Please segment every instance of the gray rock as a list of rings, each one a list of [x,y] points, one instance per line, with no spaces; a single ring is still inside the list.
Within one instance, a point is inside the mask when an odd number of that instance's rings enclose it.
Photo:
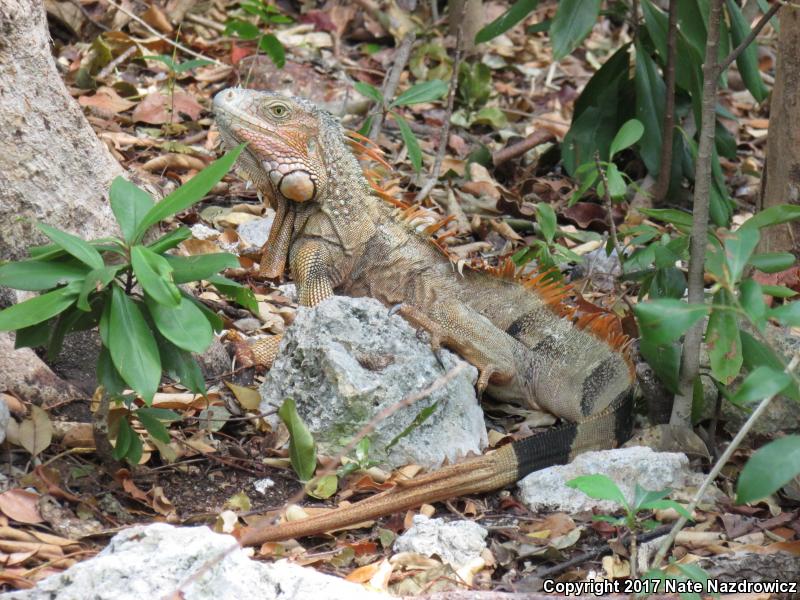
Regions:
[[[93,558],[75,565],[63,572],[40,581],[34,589],[1,594],[0,598],[11,600],[82,600],[88,598],[96,600],[135,600],[171,597],[182,583],[200,572],[201,568],[210,565],[208,570],[183,588],[180,597],[190,600],[216,600],[226,598],[250,598],[258,600],[290,600],[304,598],[320,600],[350,600],[390,598],[386,595],[367,591],[364,587],[284,561],[266,563],[250,560],[247,550],[239,548],[222,555],[238,544],[233,537],[215,533],[206,527],[180,528],[158,523],[128,529],[116,535],[102,552]]]
[[[5,440],[7,428],[10,417],[10,412],[8,406],[5,401],[1,396],[0,399],[0,444]]]
[[[566,512],[576,512],[597,509],[604,512],[612,512],[619,509],[618,505],[611,501],[591,499],[583,493],[565,485],[570,480],[583,475],[602,474],[612,478],[629,501],[633,498],[635,483],[648,490],[678,489],[690,485],[698,485],[703,477],[690,471],[688,458],[682,453],[660,453],[646,447],[635,446],[627,448],[582,453],[567,465],[552,467],[531,473],[518,483],[520,500],[532,511],[545,510],[554,510]]]
[[[470,452],[479,453],[488,442],[482,413],[474,392],[477,370],[447,351],[441,353],[444,369],[426,341],[420,340],[415,330],[399,316],[389,316],[386,308],[374,299],[333,297],[312,309],[300,308],[293,324],[287,330],[277,358],[261,388],[262,412],[269,413],[289,397],[295,401],[299,414],[313,434],[323,453],[335,454],[367,423],[402,400],[419,393],[438,381],[438,387],[412,404],[379,421],[371,437],[370,458],[393,466],[414,463],[430,468],[438,467],[446,459],[452,462]],[[434,412],[386,453],[385,446],[411,425],[422,410],[435,404]],[[452,370],[449,380],[441,382],[440,378]]]
[[[251,252],[259,250],[267,240],[273,223],[275,214],[273,210],[269,209],[266,216],[262,218],[256,218],[239,225],[237,231],[240,239],[244,245],[242,252]]]
[[[224,345],[219,339],[215,337],[209,347],[203,352],[195,356],[200,366],[205,379],[214,379],[230,372],[232,367],[231,359]]]
[[[260,320],[252,317],[247,317],[245,318],[239,319],[233,322],[233,326],[238,330],[246,333],[255,331],[261,328],[262,324]]]
[[[487,530],[476,523],[468,520],[446,521],[442,519],[432,519],[424,515],[416,515],[413,519],[413,525],[394,542],[394,552],[413,552],[427,556],[437,556],[447,563],[457,569],[461,566],[480,556],[486,545]]]

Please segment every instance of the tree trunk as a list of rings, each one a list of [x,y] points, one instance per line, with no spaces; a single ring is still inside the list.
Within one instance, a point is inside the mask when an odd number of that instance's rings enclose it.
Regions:
[[[778,55],[775,80],[770,105],[770,120],[766,156],[766,164],[758,210],[781,204],[800,204],[800,7],[787,3],[779,13],[780,29],[778,44]],[[760,250],[772,252],[792,252],[800,258],[800,222],[777,225],[762,233]]]
[[[34,227],[35,221],[40,220],[88,238],[105,236],[115,233],[116,228],[105,196],[111,180],[124,172],[94,133],[76,102],[72,99],[62,81],[51,53],[43,3],[37,0],[0,0],[0,259],[17,259],[25,256],[29,246],[46,240]]]
[[[38,0],[0,0],[0,261],[24,258],[30,245],[46,242],[46,238],[34,227],[38,220],[90,239],[116,234],[117,229],[105,196],[111,180],[124,172],[90,127],[77,103],[70,96],[58,72],[50,50],[49,37],[43,4]],[[0,331],[0,391],[10,391],[25,400],[46,405],[83,395],[80,391],[60,379],[29,349],[13,350],[13,334]],[[0,291],[0,309],[17,300],[16,294],[7,289]]]
[[[449,18],[448,22],[450,34],[455,36],[459,27],[462,27],[463,37],[462,49],[465,53],[469,53],[473,51],[475,46],[474,41],[476,34],[482,27],[484,23],[484,19],[483,4],[482,0],[451,0],[449,4]]]

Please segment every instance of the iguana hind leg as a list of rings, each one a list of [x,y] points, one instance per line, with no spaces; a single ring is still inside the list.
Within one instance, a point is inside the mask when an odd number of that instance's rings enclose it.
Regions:
[[[434,350],[445,345],[480,370],[477,385],[478,393],[482,394],[489,384],[502,385],[511,381],[516,374],[513,347],[518,342],[497,328],[485,317],[458,301],[438,301],[426,312],[411,304],[401,304],[394,310],[415,326],[425,329],[431,335],[431,344]],[[486,340],[491,340],[491,344],[487,344]]]

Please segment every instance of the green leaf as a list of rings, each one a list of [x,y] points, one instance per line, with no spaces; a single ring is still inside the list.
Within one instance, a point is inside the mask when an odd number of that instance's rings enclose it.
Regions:
[[[285,50],[282,44],[274,34],[264,34],[259,41],[259,48],[268,54],[269,57],[278,68],[283,68],[285,64]]]
[[[218,275],[208,277],[208,281],[214,285],[222,294],[238,303],[255,314],[258,314],[258,303],[252,290],[248,287],[242,285],[237,282]]]
[[[634,511],[638,511],[642,504],[652,502],[663,499],[671,493],[672,489],[658,490],[649,490],[642,488],[637,482],[635,485],[634,499],[631,504],[631,509]]]
[[[789,327],[800,327],[800,301],[796,301],[792,302],[786,303],[769,311],[768,316],[777,320],[783,325]]]
[[[751,403],[778,394],[791,383],[791,377],[784,372],[767,366],[759,366],[749,373],[731,399],[734,404],[743,405]]]
[[[100,268],[104,266],[104,261],[98,251],[92,246],[78,237],[68,233],[58,230],[43,223],[37,223],[37,227],[50,239],[58,246],[68,253],[76,258],[83,263],[94,269]]]
[[[128,422],[127,417],[123,416],[119,421],[116,442],[112,455],[116,460],[122,460],[127,455],[131,445],[131,439],[137,436]]]
[[[134,239],[138,241],[151,226],[164,219],[187,208],[202,199],[214,185],[220,181],[230,169],[243,149],[244,143],[215,161],[151,208],[144,217],[137,228]]]
[[[122,393],[125,389],[127,385],[113,364],[108,348],[102,344],[98,358],[96,368],[97,383],[104,387],[106,393],[112,396]]]
[[[797,292],[787,287],[778,285],[762,285],[762,289],[765,294],[772,296],[776,298],[790,298],[797,295]]]
[[[130,243],[133,239],[137,228],[146,214],[154,205],[153,200],[149,194],[123,177],[119,176],[112,181],[109,192],[109,197],[111,208],[123,234],[125,241]]]
[[[543,236],[548,243],[552,243],[555,235],[557,222],[556,215],[550,204],[542,202],[536,204],[536,212],[537,222],[539,225]]]
[[[11,331],[27,327],[47,320],[62,312],[74,303],[78,293],[74,283],[68,286],[34,297],[0,311],[0,331]]]
[[[369,84],[362,82],[356,82],[353,87],[361,94],[382,106],[384,102],[383,96],[380,90]]]
[[[577,489],[591,498],[599,500],[610,500],[622,506],[627,510],[628,504],[623,494],[615,482],[605,475],[598,474],[580,476],[565,483],[570,488]]]
[[[260,35],[260,31],[257,26],[249,22],[237,19],[227,21],[223,34],[226,35],[234,34],[243,40],[252,40],[256,38]]]
[[[191,353],[176,346],[159,334],[157,340],[158,347],[162,362],[162,369],[172,379],[179,382],[188,389],[193,392],[203,395],[207,394],[203,374],[197,361]]]
[[[315,472],[317,460],[316,451],[316,445],[312,436],[307,427],[298,414],[293,399],[287,398],[283,403],[278,412],[279,416],[288,429],[290,436],[289,449],[291,464],[302,481],[309,481]]]
[[[763,298],[763,289],[759,283],[751,279],[746,279],[739,285],[740,297],[740,302],[743,308],[753,322],[759,329],[763,330],[765,324],[767,308]]]
[[[172,440],[167,429],[161,420],[161,414],[158,409],[144,407],[136,410],[134,414],[153,438],[166,444]]]
[[[422,164],[422,153],[418,142],[408,123],[398,113],[390,112],[397,124],[408,151],[409,158],[415,170],[418,174],[421,170]]]
[[[331,473],[315,479],[306,487],[306,491],[313,497],[320,499],[325,499],[329,498],[335,494],[338,488],[338,477],[334,474]]]
[[[640,341],[640,352],[647,362],[653,369],[658,377],[671,392],[678,393],[679,387],[679,376],[681,352],[682,346],[678,343],[667,344],[659,345],[654,343],[644,336]]]
[[[701,8],[700,3],[696,0],[677,0],[678,4],[678,21],[680,30],[695,50],[702,55],[704,55],[706,46],[707,32],[706,24],[709,12],[707,2],[703,2],[704,6]],[[666,57],[666,53],[662,56]]]
[[[484,43],[504,33],[516,25],[535,9],[538,4],[538,0],[517,0],[508,10],[499,17],[478,31],[475,37],[475,44]],[[457,6],[453,3],[452,7]]]
[[[448,84],[439,79],[433,79],[416,84],[401,94],[390,104],[390,108],[398,106],[407,106],[422,103],[435,101],[446,95],[448,91]]]
[[[691,515],[684,506],[674,501],[666,499],[661,500],[656,500],[642,503],[638,508],[642,510],[664,510],[671,509],[676,511],[680,515],[692,521]]]
[[[213,338],[213,333],[211,325],[194,303],[182,296],[177,307],[168,307],[155,301],[150,296],[146,296],[145,301],[149,312],[159,332],[168,340],[180,348],[192,352],[201,353],[209,346]]]
[[[642,135],[638,145],[639,152],[650,174],[656,175],[660,167],[660,161],[662,138],[662,128],[665,109],[666,88],[655,63],[638,39],[635,43],[636,53],[635,87],[636,91],[636,116],[644,126]]]
[[[137,245],[131,248],[131,258],[133,271],[138,281],[148,296],[158,303],[170,307],[176,307],[181,299],[180,291],[172,280],[172,267],[166,259],[143,246]]]
[[[631,119],[624,123],[615,136],[611,143],[610,150],[610,159],[619,152],[633,145],[640,140],[644,132],[644,126],[638,119]]]
[[[624,197],[627,190],[627,187],[625,181],[615,163],[610,163],[606,175],[608,183],[608,191],[611,198],[618,199]]]
[[[88,313],[92,309],[87,299],[91,293],[98,292],[105,288],[114,278],[119,270],[126,267],[128,265],[112,265],[98,269],[94,269],[87,274],[82,284],[77,301],[77,308]]]
[[[745,228],[758,228],[780,224],[795,220],[800,219],[800,205],[783,204],[769,207],[759,212],[751,218],[744,222],[740,229]]]
[[[83,279],[89,271],[82,263],[72,262],[59,262],[32,260],[13,262],[0,266],[0,286],[6,286],[17,290],[40,291],[56,287],[74,281]]]
[[[728,385],[740,371],[743,361],[738,319],[734,311],[716,307],[719,306],[731,308],[735,307],[735,301],[728,290],[721,289],[715,294],[714,301],[715,307],[712,311],[709,319],[705,338],[708,349],[712,374],[719,381]]]
[[[750,334],[744,330],[740,332],[742,341],[744,361],[744,367],[751,371],[760,366],[766,366],[771,368],[776,371],[783,371],[785,367],[784,363],[773,350],[756,339]],[[796,384],[792,383],[787,388],[782,391],[782,394],[797,401],[800,401],[800,390]]]
[[[184,294],[184,297],[191,301],[201,312],[209,323],[215,332],[220,332],[224,327],[224,323],[221,317],[207,306],[198,300],[189,295]]]
[[[553,59],[557,61],[564,57],[574,50],[589,33],[598,18],[601,4],[601,0],[561,0],[558,4],[557,11],[550,28],[550,35],[553,47]]]
[[[710,308],[701,304],[690,304],[674,299],[659,299],[644,303],[640,303],[633,308],[638,320],[642,337],[647,339],[656,344],[667,344],[678,339],[682,335],[696,322],[708,314]]]
[[[155,241],[147,245],[149,249],[158,254],[162,254],[168,250],[173,248],[180,244],[183,241],[191,237],[192,234],[189,228],[182,226],[162,236]]]
[[[778,253],[760,253],[752,255],[748,264],[765,273],[777,273],[789,269],[794,265],[796,260],[793,254],[777,252]]]
[[[737,485],[737,494],[736,503],[741,504],[756,501],[773,493],[789,482],[800,473],[800,435],[790,435],[771,442],[752,455],[741,471]]]
[[[206,59],[192,59],[183,62],[178,65],[174,69],[176,73],[184,73],[200,67],[215,64],[211,61]]]
[[[758,102],[762,102],[768,96],[768,91],[761,78],[758,60],[758,45],[752,42],[739,55],[736,60],[738,69],[747,88]],[[727,7],[731,25],[731,37],[735,48],[752,32],[750,26],[736,3],[731,0],[727,0]]]
[[[141,395],[145,402],[150,403],[158,387],[161,376],[161,362],[154,336],[143,316],[139,305],[126,295],[120,287],[114,285],[109,309],[107,338],[103,341],[109,348],[113,364],[124,380],[132,389]]]
[[[47,345],[56,320],[57,319],[53,318],[27,327],[16,330],[14,344],[15,349],[26,347],[35,348]]]
[[[691,230],[692,224],[692,214],[679,209],[656,209],[640,208],[641,213],[660,221],[666,222],[674,225],[682,231],[687,231]]]
[[[412,421],[386,445],[384,450],[388,453],[400,440],[406,437],[415,430],[419,428],[437,409],[439,406],[439,402],[437,399],[435,402],[419,411]]]
[[[507,118],[504,112],[497,106],[486,106],[483,107],[475,113],[472,119],[472,124],[479,124],[488,125],[496,129],[500,129],[505,127],[509,124]]]
[[[664,12],[654,6],[650,0],[642,0],[641,5],[645,22],[645,26],[655,46],[659,56],[663,57],[667,57],[667,40],[668,18]]]
[[[724,238],[724,244],[726,261],[731,284],[737,283],[741,277],[742,273],[758,243],[760,236],[757,229],[747,228],[741,228],[729,236]]]
[[[238,258],[230,253],[213,253],[186,257],[182,256],[165,256],[173,270],[172,278],[176,284],[186,283],[192,281],[207,280],[212,276],[227,268],[234,268],[239,266]]]

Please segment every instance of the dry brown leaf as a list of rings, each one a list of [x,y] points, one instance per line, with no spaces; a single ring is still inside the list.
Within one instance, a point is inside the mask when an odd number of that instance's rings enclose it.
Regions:
[[[207,398],[199,394],[189,393],[171,393],[157,392],[154,396],[152,404],[153,408],[175,409],[202,408],[206,406],[212,398],[212,393]]]
[[[48,414],[38,406],[32,405],[30,417],[24,420],[19,424],[18,433],[19,444],[33,456],[36,456],[48,447],[52,440],[53,428]]]
[[[222,251],[220,247],[212,241],[206,240],[200,240],[191,238],[183,241],[179,246],[182,251],[187,255],[191,256],[205,254],[218,253]]]
[[[256,389],[238,385],[225,381],[226,386],[229,388],[234,395],[241,406],[247,410],[258,410],[261,400],[260,392]]]
[[[182,121],[182,115],[186,115],[192,120],[197,120],[204,109],[193,97],[186,93],[176,89],[172,98],[159,92],[151,93],[141,102],[137,105],[132,114],[132,119],[137,122],[143,122],[156,125]],[[170,118],[170,112],[174,109],[174,118]]]
[[[153,2],[145,12],[141,14],[141,18],[147,23],[162,33],[169,34],[173,32],[173,27],[166,15]]]
[[[163,171],[170,168],[188,170],[202,170],[207,164],[199,158],[185,154],[170,153],[170,154],[161,155],[149,160],[140,167],[144,170],[151,172]]]
[[[19,488],[15,488],[0,494],[0,512],[12,519],[18,522],[30,524],[35,524],[44,522],[39,512],[38,505],[39,495]]]
[[[377,573],[381,566],[385,561],[385,559],[357,568],[345,577],[345,580],[355,583],[365,583],[371,579]]]
[[[615,579],[630,577],[630,565],[628,561],[614,555],[604,556],[602,560],[602,566],[607,575],[608,579],[614,580]]]
[[[122,98],[112,87],[104,86],[99,88],[95,94],[91,96],[86,95],[78,97],[78,101],[81,106],[91,107],[107,115],[111,115],[126,111],[133,107],[136,103]]]
[[[4,392],[0,392],[0,401],[5,401],[6,404],[11,414],[19,417],[24,416],[27,412],[27,410],[24,403],[15,396],[9,393]]]

